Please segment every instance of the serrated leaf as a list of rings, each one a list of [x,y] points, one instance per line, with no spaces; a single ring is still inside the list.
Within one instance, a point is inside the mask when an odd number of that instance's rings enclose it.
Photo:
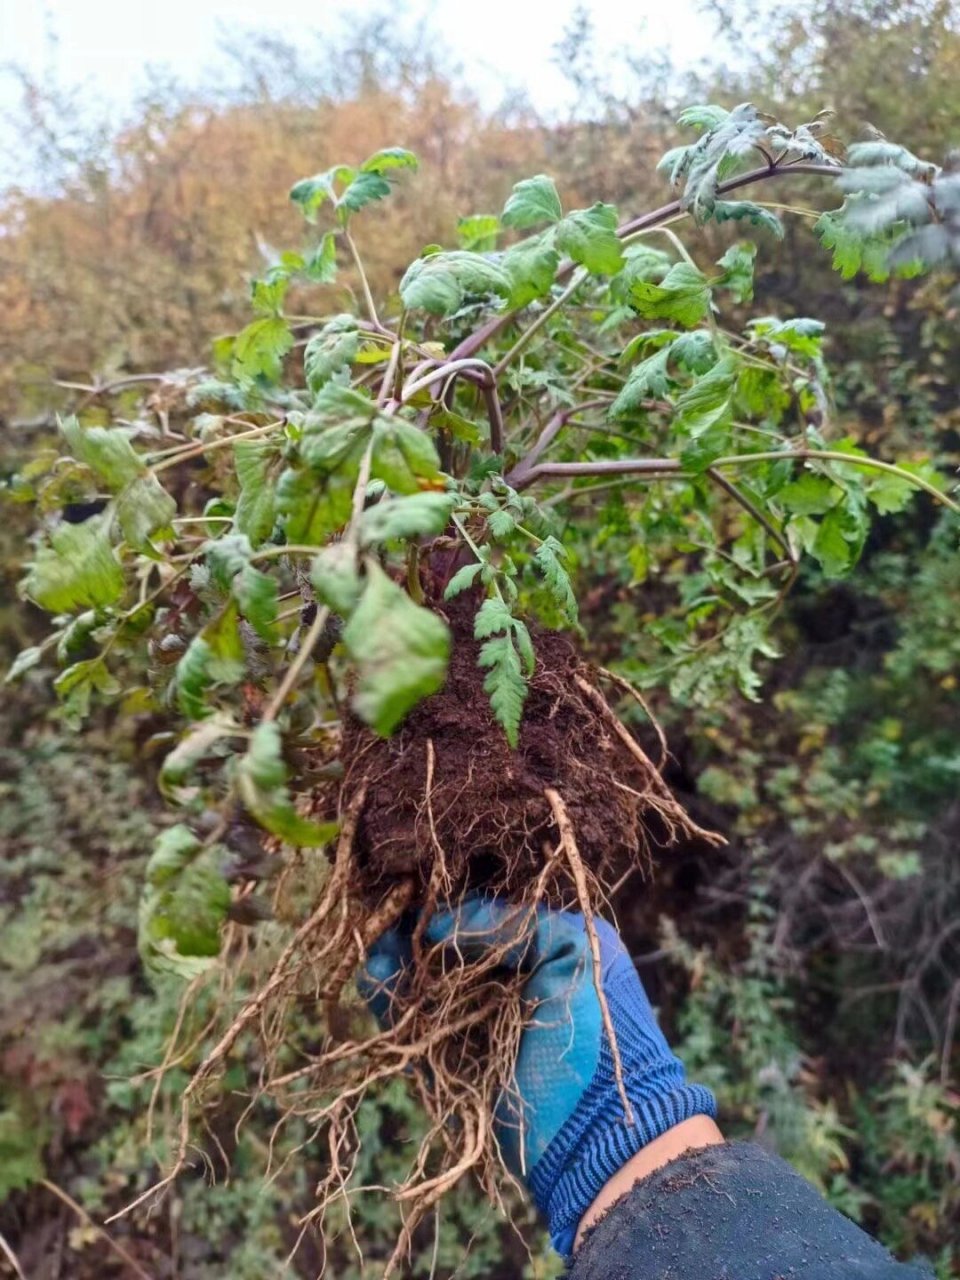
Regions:
[[[232,370],[233,376],[241,383],[251,383],[262,380],[272,384],[278,382],[282,373],[284,356],[292,349],[294,339],[287,322],[280,316],[264,316],[254,321],[238,334],[233,345]]]
[[[484,566],[481,562],[476,561],[460,568],[449,581],[444,592],[444,600],[451,600],[472,586]]]
[[[717,354],[711,334],[704,330],[696,330],[678,334],[670,349],[670,359],[693,374],[704,374],[716,364]]]
[[[349,213],[358,212],[369,204],[383,199],[390,195],[392,188],[390,182],[377,171],[359,171],[354,178],[344,189],[337,202],[338,213],[343,222],[346,218],[345,210]]]
[[[489,514],[487,518],[487,527],[492,537],[498,540],[502,540],[508,537],[515,531],[517,524],[515,517],[507,510],[499,508]]]
[[[274,577],[257,569],[254,565],[246,563],[233,580],[233,592],[242,615],[262,640],[271,644],[276,638],[276,622],[279,608],[277,583]]]
[[[554,246],[552,234],[529,237],[508,249],[502,259],[502,265],[511,282],[510,307],[519,308],[548,295],[554,282],[561,257]]]
[[[135,478],[121,490],[116,499],[116,510],[118,522],[124,539],[133,550],[142,551],[150,548],[152,539],[161,535],[172,536],[171,522],[176,514],[177,506],[175,499],[165,490],[156,475],[149,471]]]
[[[489,696],[494,716],[503,728],[509,744],[515,750],[518,744],[519,728],[528,687],[523,676],[520,657],[511,632],[488,639],[482,647],[478,657],[478,665],[489,670],[484,682],[484,690]]]
[[[683,123],[706,130],[697,142],[687,147],[676,149],[661,161],[659,167],[669,167],[672,184],[685,183],[680,205],[699,221],[709,217],[715,205],[720,181],[735,171],[741,157],[753,150],[758,142],[763,140],[766,130],[754,106],[744,102],[729,112],[717,107],[696,108],[681,117]]]
[[[890,514],[900,512],[908,506],[916,491],[915,486],[908,480],[889,473],[880,473],[869,480],[865,488],[866,495],[880,514]]]
[[[784,227],[779,217],[772,211],[750,201],[734,201],[716,200],[712,207],[710,216],[718,223],[730,221],[744,221],[769,231],[781,241],[784,237]]]
[[[237,605],[232,602],[192,639],[177,666],[175,684],[178,703],[181,712],[190,720],[203,719],[213,711],[206,701],[208,692],[217,684],[233,684],[243,676],[245,652],[239,630]]]
[[[510,611],[504,602],[497,596],[492,596],[484,600],[474,619],[474,639],[483,639],[490,636],[499,631],[509,630],[513,621]]]
[[[846,280],[852,279],[859,271],[863,271],[872,282],[881,283],[889,279],[891,273],[890,254],[892,242],[889,236],[868,235],[851,223],[848,217],[849,203],[845,202],[839,211],[823,213],[813,228],[824,247],[832,251],[832,267]]]
[[[418,701],[440,689],[445,681],[450,648],[450,633],[445,623],[433,612],[414,603],[406,593],[389,578],[375,561],[366,561],[366,584],[361,599],[343,632],[343,643],[358,669],[357,689],[352,704],[356,714],[381,735],[389,736]]]
[[[548,536],[538,548],[533,557],[534,564],[542,575],[551,596],[568,623],[575,625],[578,620],[578,606],[564,562],[568,555],[562,543],[552,536]]]
[[[278,515],[288,543],[318,545],[345,525],[351,514],[353,484],[349,477],[328,476],[321,486],[313,473],[303,468],[288,468],[281,475],[277,485],[276,495]]]
[[[515,185],[503,211],[502,220],[503,225],[519,229],[525,229],[543,222],[556,223],[562,218],[561,202],[553,179],[546,175],[542,174],[520,181]]]
[[[417,494],[421,489],[421,482],[433,484],[440,482],[439,457],[433,439],[429,434],[412,423],[398,417],[380,417],[374,425],[374,443],[371,464],[371,478],[382,480],[393,492],[401,494]]]
[[[305,274],[312,283],[324,284],[331,283],[336,279],[337,272],[336,249],[336,241],[334,233],[328,232],[322,237],[318,246],[307,260],[304,267]]]
[[[236,774],[239,793],[246,808],[261,826],[289,843],[299,847],[319,847],[327,844],[338,834],[337,822],[316,822],[297,813],[288,793],[286,767],[283,760],[280,730],[274,721],[259,723],[251,735],[247,752],[238,762]]]
[[[405,307],[410,310],[420,308],[434,314],[447,315],[459,310],[468,296],[494,294],[508,299],[512,291],[512,281],[503,266],[482,255],[462,250],[437,253],[417,259],[409,266],[400,283],[400,294]]]
[[[679,262],[672,266],[660,284],[642,281],[635,282],[630,291],[630,301],[640,315],[652,319],[663,319],[681,324],[687,328],[691,328],[702,320],[709,310],[710,302],[710,286],[706,277],[696,268],[685,262]]]
[[[776,499],[786,510],[795,515],[807,515],[822,514],[836,505],[840,492],[834,482],[827,477],[809,472],[805,472],[795,480],[786,485],[777,492]]]
[[[144,462],[134,450],[127,432],[123,428],[85,427],[72,415],[60,421],[60,427],[72,456],[90,468],[114,490],[120,489],[146,470]]]
[[[754,266],[757,250],[753,242],[741,242],[730,246],[718,262],[723,273],[717,282],[731,292],[736,302],[741,304],[753,300]]]
[[[457,228],[457,236],[460,249],[481,253],[491,252],[495,250],[500,229],[500,220],[494,215],[477,214],[458,219]]]
[[[20,651],[4,676],[4,683],[11,683],[18,679],[29,670],[37,665],[42,659],[44,650],[39,646],[30,646]]]
[[[352,181],[357,172],[352,166],[338,165],[326,171],[301,180],[293,186],[290,192],[290,199],[299,206],[308,221],[315,222],[317,211],[326,201],[337,202],[337,186]]]
[[[695,439],[703,435],[718,424],[729,412],[737,370],[736,358],[728,354],[724,356],[705,374],[698,379],[678,397],[675,403],[674,426]]]
[[[370,172],[381,174],[396,170],[407,170],[416,171],[420,163],[415,153],[407,149],[398,147],[380,149],[365,160],[360,167],[361,172]]]
[[[613,402],[609,410],[611,418],[619,418],[641,410],[647,400],[661,398],[667,395],[671,384],[667,369],[671,347],[665,346],[636,365],[631,371],[623,387]]]
[[[234,528],[249,539],[251,546],[259,547],[272,533],[277,516],[276,483],[272,473],[272,465],[278,456],[276,445],[255,440],[237,441],[234,447],[235,470],[240,487],[240,493],[234,516]]]
[[[308,386],[315,395],[339,371],[355,361],[360,347],[360,337],[356,319],[347,313],[331,318],[308,342],[304,350],[304,371]]]
[[[395,538],[407,538],[442,533],[458,500],[455,495],[444,493],[422,492],[399,498],[385,499],[363,512],[359,527],[359,536],[362,544],[367,545]]]
[[[146,883],[140,902],[138,917],[138,945],[145,967],[154,972],[171,973],[187,981],[208,968],[219,954],[221,929],[226,920],[231,900],[230,888],[220,869],[223,853],[221,847],[203,848],[186,827],[179,825],[162,832],[146,869]]]
[[[184,786],[194,767],[217,742],[240,735],[244,732],[228,714],[217,713],[195,725],[183,736],[178,744],[164,759],[158,778],[158,787],[164,797],[173,803],[185,804],[195,796],[197,789]]]
[[[79,607],[109,606],[122,596],[124,584],[121,567],[110,544],[108,516],[100,515],[79,524],[61,523],[51,532],[49,545],[39,548],[24,584],[25,594],[38,605],[52,613],[69,612]]]
[[[596,202],[591,208],[573,212],[565,217],[556,225],[556,247],[593,274],[614,275],[620,270],[624,263],[623,249],[616,233],[618,223],[616,210],[614,206]]]
[[[353,610],[361,594],[363,586],[357,567],[355,551],[343,542],[329,544],[314,559],[311,566],[311,580],[320,600],[338,614],[347,615]]]
[[[93,693],[99,692],[106,697],[114,697],[120,690],[120,685],[112,675],[101,657],[75,662],[57,676],[54,682],[54,689],[62,704],[66,722],[73,728],[79,728],[88,714]]]

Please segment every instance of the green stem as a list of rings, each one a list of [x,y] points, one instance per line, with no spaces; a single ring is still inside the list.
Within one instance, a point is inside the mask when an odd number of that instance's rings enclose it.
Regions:
[[[586,279],[587,273],[583,271],[578,271],[569,285],[550,305],[546,307],[518,338],[513,345],[494,367],[493,373],[496,380],[515,358],[521,353],[536,334],[569,299]]]

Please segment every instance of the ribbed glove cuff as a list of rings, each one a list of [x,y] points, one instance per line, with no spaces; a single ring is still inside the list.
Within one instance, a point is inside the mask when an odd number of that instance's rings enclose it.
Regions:
[[[528,1182],[535,1202],[546,1218],[553,1246],[564,1258],[569,1259],[581,1217],[610,1178],[641,1149],[679,1123],[698,1115],[716,1117],[716,1099],[707,1087],[685,1084],[682,1065],[675,1057],[651,1065],[644,1071],[626,1074],[625,1086],[633,1111],[633,1125],[628,1124],[614,1076],[612,1057],[605,1043],[597,1075],[572,1116],[531,1171]]]

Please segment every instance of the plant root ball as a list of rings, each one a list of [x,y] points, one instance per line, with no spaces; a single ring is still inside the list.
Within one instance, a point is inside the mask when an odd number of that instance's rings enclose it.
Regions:
[[[584,865],[601,885],[618,869],[643,857],[650,840],[686,824],[685,816],[639,748],[634,754],[568,637],[544,630],[534,636],[537,661],[525,705],[516,751],[493,716],[477,662],[479,644],[472,638],[472,614],[455,606],[447,610],[454,638],[446,687],[417,706],[391,740],[379,739],[351,716],[345,721],[341,749],[344,771],[340,799],[341,812],[361,785],[367,787],[354,842],[356,886],[368,902],[379,901],[392,882],[414,878],[417,902],[454,897],[468,889],[482,889],[523,901],[558,843],[558,832],[545,791],[551,787],[563,796]]]

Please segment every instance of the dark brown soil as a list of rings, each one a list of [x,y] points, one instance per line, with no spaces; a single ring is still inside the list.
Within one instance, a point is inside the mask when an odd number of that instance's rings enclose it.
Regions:
[[[575,684],[576,675],[592,679],[568,637],[543,631],[534,637],[538,661],[524,709],[518,749],[512,750],[492,713],[477,660],[479,645],[471,636],[473,609],[446,607],[455,640],[445,689],[419,705],[391,740],[381,740],[352,718],[345,726],[341,751],[345,772],[341,795],[341,810],[364,778],[368,792],[353,846],[365,893],[378,900],[390,882],[413,875],[425,892],[440,846],[455,889],[483,886],[508,896],[521,897],[559,840],[544,789],[556,788],[567,807],[583,863],[602,880],[643,851],[647,837],[645,793],[652,781],[616,734],[611,723]],[[427,803],[428,757],[431,742],[435,764]]]

